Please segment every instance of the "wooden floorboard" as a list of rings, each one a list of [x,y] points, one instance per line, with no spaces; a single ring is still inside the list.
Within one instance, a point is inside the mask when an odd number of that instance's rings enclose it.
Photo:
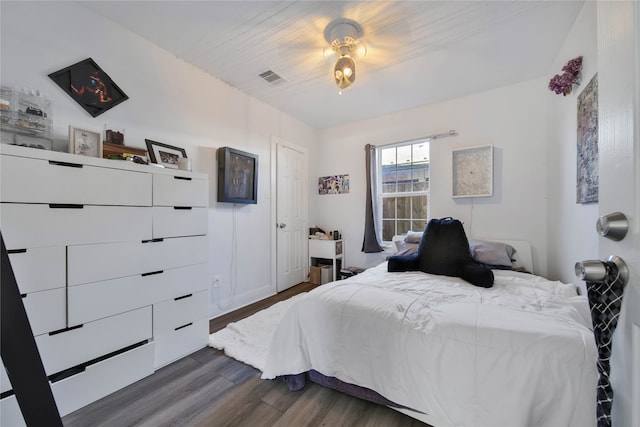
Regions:
[[[63,424],[68,427],[165,427],[173,426],[206,427],[291,427],[349,426],[376,427],[400,426],[415,427],[427,425],[389,408],[371,403],[309,382],[302,391],[290,392],[285,383],[279,380],[261,380],[259,370],[228,357],[221,351],[207,347],[158,370],[152,375],[64,417]],[[316,285],[303,283],[278,294],[209,321],[211,333],[224,328],[227,324],[241,319],[290,297],[314,289]]]

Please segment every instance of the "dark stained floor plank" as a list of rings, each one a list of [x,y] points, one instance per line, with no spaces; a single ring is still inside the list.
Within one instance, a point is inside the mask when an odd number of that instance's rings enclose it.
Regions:
[[[336,401],[339,397],[339,394],[332,390],[318,385],[314,383],[308,383],[298,399],[294,403],[273,426],[275,427],[306,426],[311,427],[323,425],[321,423],[326,414],[331,411]]]

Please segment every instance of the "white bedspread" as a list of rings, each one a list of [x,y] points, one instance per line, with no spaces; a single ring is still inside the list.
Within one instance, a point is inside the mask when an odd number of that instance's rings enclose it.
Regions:
[[[586,297],[576,296],[575,286],[551,281],[525,273],[494,270],[496,284],[489,289],[475,287],[460,279],[417,272],[389,273],[385,263],[351,278],[318,287],[291,307],[281,322],[270,345],[262,378],[271,379],[281,375],[299,373],[314,369],[326,375],[375,390],[389,400],[429,415],[445,424],[460,426],[515,427],[519,426],[580,427],[595,425],[595,409],[597,376],[596,363],[597,356]]]

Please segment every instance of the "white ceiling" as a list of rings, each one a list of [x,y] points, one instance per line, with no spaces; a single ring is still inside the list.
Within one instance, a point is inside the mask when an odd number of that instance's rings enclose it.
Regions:
[[[547,75],[560,47],[582,6],[582,1],[256,1],[234,0],[230,1],[87,1],[83,4],[189,63],[193,64],[241,91],[265,102],[317,128],[323,128],[394,112]],[[362,24],[367,55],[356,60],[357,79],[351,90],[340,96],[331,75],[335,58],[329,59],[322,54],[328,44],[324,38],[324,29],[331,20],[341,17],[350,18]],[[258,75],[270,69],[286,80],[278,85],[269,85]]]

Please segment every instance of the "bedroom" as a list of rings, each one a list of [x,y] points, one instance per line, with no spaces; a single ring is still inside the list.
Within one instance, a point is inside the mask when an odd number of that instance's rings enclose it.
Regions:
[[[342,231],[346,244],[346,257],[351,265],[371,266],[380,260],[379,255],[363,255],[358,251],[362,232],[361,203],[365,160],[359,161],[364,143],[382,144],[401,141],[453,128],[461,135],[435,147],[432,181],[448,179],[448,159],[450,149],[492,143],[497,149],[496,196],[489,202],[478,199],[457,204],[444,192],[433,195],[432,216],[455,215],[474,228],[470,232],[505,238],[518,237],[532,242],[537,272],[569,282],[576,281],[572,266],[576,260],[598,258],[598,239],[592,228],[598,213],[598,205],[577,205],[573,199],[575,180],[575,95],[559,98],[546,89],[547,80],[577,53],[585,55],[584,83],[597,71],[596,4],[587,1],[550,66],[539,78],[420,107],[394,115],[317,130],[222,83],[85,8],[75,4],[40,3],[14,4],[2,1],[2,83],[41,89],[54,99],[54,133],[65,140],[68,124],[100,129],[105,121],[112,121],[126,129],[127,140],[141,147],[147,137],[186,147],[195,169],[214,175],[215,147],[230,145],[261,155],[260,183],[268,183],[271,136],[306,147],[312,161],[309,165],[309,224]],[[221,276],[220,290],[212,293],[209,310],[212,317],[275,293],[270,259],[258,255],[271,252],[270,217],[267,188],[263,187],[261,204],[237,209],[210,200],[209,220],[210,283],[217,274]],[[47,82],[46,74],[90,55],[96,59],[132,98],[110,112],[103,120],[92,120]],[[343,173],[352,175],[350,195],[317,197],[313,183],[316,177]],[[238,252],[237,265],[253,265],[237,272],[237,286],[233,293],[230,268],[233,217],[238,223],[237,242],[250,250]],[[105,36],[96,40],[77,36],[97,29]],[[177,80],[186,88],[176,87]],[[198,94],[205,87],[208,94]]]

